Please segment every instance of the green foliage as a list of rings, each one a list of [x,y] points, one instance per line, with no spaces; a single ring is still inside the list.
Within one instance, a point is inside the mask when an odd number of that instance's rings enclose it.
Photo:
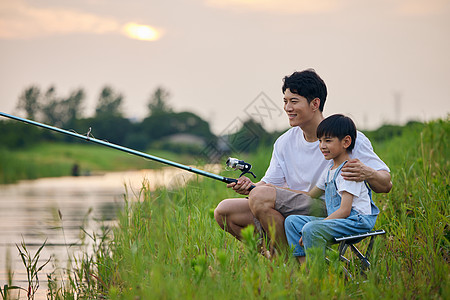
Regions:
[[[158,87],[153,94],[148,104],[148,108],[150,112],[149,116],[155,116],[161,114],[165,114],[170,113],[172,112],[172,108],[168,105],[168,99],[170,95],[170,93],[162,87]]]
[[[40,97],[41,95],[40,88],[36,86],[31,86],[27,88],[26,88],[19,97],[17,108],[22,111],[25,111],[26,115],[27,118],[34,119],[40,108]]]
[[[28,147],[37,143],[42,139],[42,131],[36,127],[27,125],[23,123],[15,121],[7,120],[0,120],[0,149],[5,148],[15,149]]]
[[[396,137],[403,135],[403,132],[413,130],[418,133],[424,128],[424,124],[419,122],[413,121],[409,121],[405,126],[385,124],[376,130],[372,131],[364,131],[365,135],[374,143],[380,143],[388,141]]]
[[[28,288],[23,290],[27,291],[27,299],[33,299],[39,287],[39,273],[50,261],[51,257],[46,261],[40,265],[39,264],[40,254],[43,248],[45,247],[46,241],[41,245],[34,255],[31,254],[26,245],[24,241],[20,245],[16,245],[23,263],[26,269],[27,275],[27,280]]]
[[[99,96],[98,102],[96,108],[96,117],[122,117],[123,112],[122,111],[122,105],[123,97],[120,93],[116,93],[111,86],[105,86],[102,90]]]
[[[52,126],[61,127],[71,126],[81,115],[81,106],[83,101],[85,97],[85,93],[82,89],[76,90],[71,92],[70,96],[66,98],[59,97],[56,93],[56,90],[52,85],[43,96],[40,102],[40,107],[39,111],[40,113],[42,122],[48,124],[52,124]]]
[[[438,121],[426,124],[420,134],[413,128],[406,127],[402,133],[384,143],[374,145],[378,153],[391,167],[394,189],[388,194],[377,194],[374,199],[382,211],[376,226],[389,232],[386,237],[377,238],[371,259],[373,268],[363,276],[356,272],[353,280],[347,281],[336,255],[330,254],[331,263],[326,265],[323,260],[314,260],[318,255],[312,255],[306,266],[300,268],[292,258],[285,259],[281,254],[270,261],[258,253],[252,227],[243,231],[244,243],[238,242],[220,229],[210,215],[210,210],[222,199],[236,196],[216,181],[206,180],[190,183],[188,187],[175,191],[162,190],[154,192],[144,191],[140,202],[130,202],[114,232],[114,246],[110,262],[110,269],[116,270],[110,280],[109,295],[112,299],[151,298],[240,298],[342,298],[447,298],[449,294],[449,205],[449,158],[448,153],[449,121]],[[254,165],[265,164],[271,153],[265,149],[258,159],[248,158]]]
[[[123,145],[128,135],[131,131],[132,133],[134,128],[132,123],[128,119],[115,115],[102,114],[94,118],[89,118],[85,119],[77,120],[74,126],[74,129],[81,134],[87,133],[90,129],[90,135],[98,139],[103,140],[116,144]],[[67,141],[71,140],[74,141],[74,137],[68,137]]]
[[[173,113],[158,114],[144,119],[142,123],[142,130],[147,136],[150,141],[157,140],[178,133],[187,133],[209,139],[214,137],[210,130],[209,124],[193,113],[189,112],[183,112],[177,113],[173,112]]]
[[[281,134],[280,132],[276,132],[270,133],[265,130],[262,125],[252,119],[249,119],[243,123],[242,128],[237,132],[233,134],[226,136],[225,137],[233,150],[239,152],[255,152],[255,150],[263,145],[266,146],[272,146],[275,141]]]
[[[138,299],[296,299],[352,298],[375,299],[383,298],[392,299],[447,299],[450,293],[449,270],[450,251],[449,230],[450,217],[449,150],[450,124],[447,119],[425,124],[419,133],[416,128],[406,127],[401,133],[380,144],[374,144],[375,150],[390,167],[394,186],[390,194],[376,194],[374,199],[381,211],[375,228],[387,230],[387,235],[376,239],[371,258],[372,266],[366,274],[358,274],[353,267],[353,280],[346,279],[341,264],[335,254],[329,253],[330,264],[326,264],[319,253],[308,257],[307,264],[300,267],[292,256],[280,254],[269,259],[259,254],[258,243],[252,227],[243,230],[243,242],[239,242],[218,227],[211,212],[221,199],[236,197],[235,193],[225,188],[223,183],[208,179],[199,178],[176,190],[160,189],[152,192],[145,181],[135,200],[125,197],[125,206],[119,217],[110,242],[101,243],[101,250],[95,250],[80,260],[80,268],[76,270],[78,280],[73,280],[63,298],[75,298],[79,290],[81,298]],[[272,153],[268,148],[260,148],[257,153],[244,158],[254,164],[256,174],[263,174]],[[96,279],[89,286],[85,281]]]

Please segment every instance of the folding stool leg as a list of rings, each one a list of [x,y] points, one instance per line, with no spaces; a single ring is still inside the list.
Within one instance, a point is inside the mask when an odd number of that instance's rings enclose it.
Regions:
[[[375,236],[371,236],[368,247],[367,248],[366,253],[365,255],[367,259],[369,259],[371,255],[371,252],[373,247]]]
[[[370,263],[366,257],[353,245],[350,245],[350,246],[352,250],[357,256],[361,261],[363,270],[365,270],[369,268],[370,267]]]
[[[339,243],[338,250],[340,260],[346,262],[347,264],[350,263],[350,260],[345,257],[344,255],[348,247],[348,244],[344,241],[343,241]]]

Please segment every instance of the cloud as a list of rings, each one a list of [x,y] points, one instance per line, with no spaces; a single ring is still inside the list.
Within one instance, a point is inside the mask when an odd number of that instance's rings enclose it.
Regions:
[[[427,16],[441,14],[450,10],[450,2],[447,0],[352,0],[255,0],[202,0],[206,5],[226,9],[242,12],[248,11],[251,12],[262,12],[279,13],[288,15],[332,13],[355,9],[369,10],[373,7],[378,8],[382,11],[391,11],[398,15]]]
[[[406,1],[402,0],[404,1],[399,1],[398,6],[398,12],[403,15],[418,16],[423,16],[438,15],[446,12],[448,13],[450,9],[450,3],[446,0],[412,0]]]
[[[258,0],[204,0],[208,6],[232,9],[241,11],[245,10],[252,11],[263,11],[287,14],[311,14],[328,12],[333,11],[339,6],[338,1],[330,0]]]
[[[31,6],[20,0],[12,1],[0,1],[0,38],[7,39],[20,39],[37,38],[46,36],[70,34],[75,33],[103,34],[112,33],[122,34],[132,38],[136,38],[130,34],[128,28],[130,23],[124,24],[113,18],[100,16],[76,10],[61,8],[39,8]],[[151,40],[145,39],[139,38],[142,40]],[[158,33],[157,37],[161,36]],[[144,27],[147,25],[140,25]]]
[[[112,18],[101,17],[96,15],[62,8],[38,8],[27,5],[24,1],[1,1],[0,8],[2,12],[0,16],[0,38],[13,39],[18,39],[33,38],[45,36],[72,33],[90,33],[99,34],[117,31],[122,27],[119,22]]]

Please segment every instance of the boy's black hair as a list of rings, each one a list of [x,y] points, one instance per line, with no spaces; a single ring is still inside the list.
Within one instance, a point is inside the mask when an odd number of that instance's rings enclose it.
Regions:
[[[318,138],[327,137],[336,137],[340,140],[347,136],[347,135],[351,137],[351,144],[347,149],[348,153],[352,151],[355,145],[356,136],[357,134],[356,127],[352,119],[341,114],[335,114],[326,118],[318,125],[316,133]]]
[[[283,93],[288,89],[293,93],[297,94],[306,98],[309,104],[315,98],[320,98],[320,104],[319,109],[322,113],[327,95],[327,88],[324,81],[320,77],[315,71],[314,69],[308,69],[303,71],[297,71],[290,75],[283,78],[283,82],[282,91]]]

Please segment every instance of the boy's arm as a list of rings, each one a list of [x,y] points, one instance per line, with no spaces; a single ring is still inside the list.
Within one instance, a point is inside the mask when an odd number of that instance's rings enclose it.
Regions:
[[[375,170],[369,167],[364,164],[358,159],[350,159],[343,167],[341,173],[342,177],[346,180],[355,181],[367,181],[372,190],[377,193],[387,193],[391,190],[392,186],[391,178],[390,173],[384,170]]]
[[[312,198],[319,198],[324,192],[324,191],[316,186],[307,193],[306,194],[310,196]]]
[[[325,219],[325,220],[330,219],[342,219],[346,218],[350,215],[353,201],[353,195],[345,191],[343,191],[341,197],[341,203],[340,208],[326,218]]]

